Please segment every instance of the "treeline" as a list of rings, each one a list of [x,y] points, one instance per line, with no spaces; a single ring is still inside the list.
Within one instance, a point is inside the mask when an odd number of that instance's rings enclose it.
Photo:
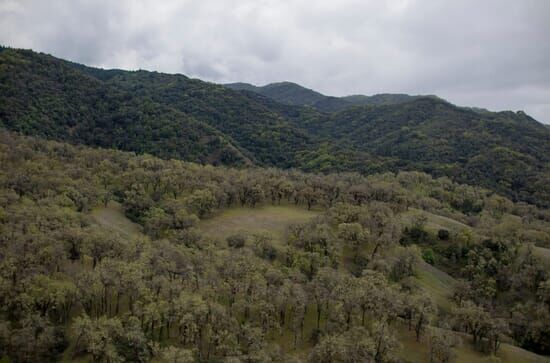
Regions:
[[[245,83],[238,83],[224,84],[225,87],[235,90],[258,93],[282,104],[298,106],[309,106],[321,112],[338,112],[359,105],[374,105],[397,104],[411,101],[426,96],[412,96],[404,94],[377,94],[372,96],[358,95],[339,97],[326,96],[310,89],[305,88],[297,84],[289,82],[282,82],[278,83],[274,83],[259,87]]]
[[[274,169],[237,169],[207,166],[103,149],[94,149],[24,137],[2,131],[0,145],[0,354],[16,362],[50,361],[88,356],[94,361],[239,362],[400,362],[398,330],[409,329],[422,344],[428,344],[432,362],[450,362],[461,331],[472,335],[476,349],[495,354],[503,340],[513,341],[537,352],[548,353],[550,291],[547,272],[529,244],[549,245],[549,213],[527,204],[517,204],[483,189],[455,184],[446,178],[434,179],[426,174],[411,172],[365,176],[357,174],[320,175]],[[268,204],[289,204],[321,211],[320,216],[307,223],[290,226],[283,241],[270,233],[234,234],[223,240],[208,238],[200,229],[199,220],[211,217],[222,209],[243,206],[253,208]],[[438,304],[418,284],[415,276],[423,259],[461,279],[450,308]],[[130,235],[97,225],[89,212],[113,201],[121,203],[128,217],[141,225],[145,234]],[[467,224],[468,230],[430,232],[421,217],[403,226],[401,215],[412,209],[430,211]]]

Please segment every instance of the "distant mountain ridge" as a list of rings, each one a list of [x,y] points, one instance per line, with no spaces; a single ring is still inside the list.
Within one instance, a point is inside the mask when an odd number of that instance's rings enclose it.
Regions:
[[[446,176],[462,183],[483,186],[514,199],[550,207],[550,129],[522,112],[494,112],[458,107],[434,96],[389,95],[330,97],[288,82],[274,84],[259,91],[251,85],[222,86],[181,75],[144,71],[107,70],[89,67],[28,50],[0,48],[0,127],[26,134],[78,144],[112,148],[202,163],[244,166],[295,168],[315,172],[359,172],[364,174],[413,170],[427,172],[435,176]]]
[[[341,97],[327,96],[313,90],[292,82],[285,81],[283,82],[271,83],[264,86],[257,86],[247,83],[240,82],[224,84],[224,86],[237,91],[247,91],[261,94],[283,104],[299,106],[310,106],[322,112],[337,112],[353,106],[380,105],[396,104],[413,101],[413,100],[424,97],[437,97],[432,95],[423,96],[419,95],[414,96],[405,94],[390,94],[386,93],[369,96],[363,95],[352,95]]]

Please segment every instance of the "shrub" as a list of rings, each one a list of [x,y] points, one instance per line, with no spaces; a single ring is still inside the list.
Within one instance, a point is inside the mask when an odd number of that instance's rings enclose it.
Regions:
[[[244,234],[238,233],[240,234],[235,234],[228,237],[226,239],[228,246],[232,248],[243,248],[246,242],[246,237]]]
[[[448,240],[450,236],[450,234],[448,230],[444,229],[440,229],[438,232],[438,238],[441,240]]]
[[[422,255],[423,260],[429,264],[432,265],[435,263],[435,257],[432,249],[429,248],[425,250],[424,251]]]

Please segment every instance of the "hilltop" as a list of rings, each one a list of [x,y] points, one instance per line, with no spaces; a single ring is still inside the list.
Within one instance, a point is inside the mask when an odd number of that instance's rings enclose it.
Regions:
[[[338,112],[357,105],[376,105],[397,104],[411,101],[418,98],[425,97],[435,97],[433,96],[413,96],[405,94],[378,94],[370,96],[362,95],[353,95],[341,97],[327,96],[313,90],[292,82],[283,82],[271,83],[264,86],[256,86],[246,83],[234,83],[224,84],[224,86],[234,90],[254,92],[263,95],[283,104],[299,106],[310,106],[319,111],[324,112]]]

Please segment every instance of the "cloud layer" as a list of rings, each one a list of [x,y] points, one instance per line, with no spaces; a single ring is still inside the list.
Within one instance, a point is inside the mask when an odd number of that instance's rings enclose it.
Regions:
[[[550,2],[545,0],[496,0],[476,1],[406,0],[384,1],[350,0],[317,1],[293,0],[182,0],[178,1],[86,0],[60,1],[0,0],[0,43],[14,47],[29,48],[90,65],[107,68],[144,69],[183,74],[215,82],[243,81],[261,85],[270,82],[290,80],[330,95],[367,94],[386,92],[401,92],[415,94],[436,94],[460,105],[484,107],[494,110],[524,110],[540,121],[550,124]]]

